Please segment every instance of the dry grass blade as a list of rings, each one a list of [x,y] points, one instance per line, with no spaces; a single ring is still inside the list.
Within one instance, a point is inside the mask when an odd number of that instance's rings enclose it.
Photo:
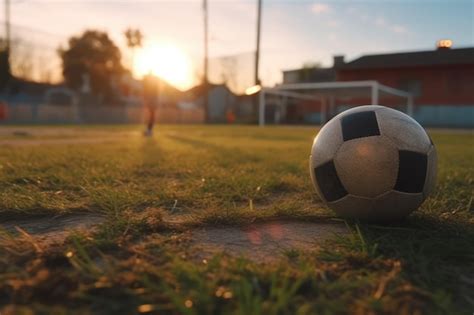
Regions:
[[[401,269],[401,264],[399,261],[395,261],[392,269],[386,276],[382,278],[375,293],[373,294],[374,298],[378,300],[379,299],[383,296],[385,290],[389,282],[393,279],[400,273]]]
[[[40,245],[36,242],[35,238],[19,226],[15,226],[15,229],[32,245],[37,253],[42,253],[43,251],[43,250]]]

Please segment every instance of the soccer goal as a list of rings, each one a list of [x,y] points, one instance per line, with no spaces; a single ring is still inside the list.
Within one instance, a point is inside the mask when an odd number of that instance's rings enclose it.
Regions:
[[[376,81],[346,81],[340,82],[302,83],[278,85],[272,88],[263,88],[259,95],[259,125],[263,126],[267,123],[315,123],[323,124],[339,113],[349,108],[362,105],[383,105],[396,108],[413,117],[413,97],[411,93],[384,85]]]

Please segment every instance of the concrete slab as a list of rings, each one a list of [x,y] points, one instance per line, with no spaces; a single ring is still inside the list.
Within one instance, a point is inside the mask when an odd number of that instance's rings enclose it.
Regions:
[[[322,222],[284,221],[269,221],[271,222],[258,223],[242,227],[209,227],[197,229],[192,232],[192,241],[201,251],[201,258],[207,258],[218,252],[223,252],[237,256],[245,256],[253,260],[262,261],[269,261],[280,258],[289,250],[295,250],[310,251],[317,250],[320,244],[329,239],[338,235],[348,235],[351,231],[341,222]]]

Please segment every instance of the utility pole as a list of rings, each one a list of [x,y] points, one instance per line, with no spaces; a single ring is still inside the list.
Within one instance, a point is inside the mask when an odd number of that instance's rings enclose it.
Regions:
[[[261,22],[261,14],[262,0],[257,0],[257,29],[256,40],[255,63],[255,70],[254,72],[255,76],[254,80],[254,84],[257,89],[260,84],[259,71],[260,52]],[[259,120],[261,125],[264,118],[264,114],[265,114],[263,105],[264,97],[263,91],[261,91],[253,96],[253,103],[254,113]],[[259,109],[257,112],[257,107]]]
[[[204,69],[203,78],[203,96],[204,104],[205,122],[208,122],[209,116],[208,110],[209,96],[209,88],[208,65],[208,0],[203,0],[203,7],[204,29],[204,56],[203,65]]]
[[[260,84],[259,73],[260,50],[261,24],[261,14],[262,0],[256,0],[258,1],[257,12],[257,31],[256,42],[255,63],[255,85],[259,85]]]
[[[1,48],[3,51],[0,50],[0,64],[1,68],[0,73],[0,90],[4,87],[10,78],[11,74],[10,63],[11,37],[10,30],[10,0],[5,0],[5,6],[4,4],[5,14],[5,36],[3,46]]]
[[[6,43],[5,44],[7,52],[10,50],[11,39],[10,26],[10,0],[5,0],[5,39]]]

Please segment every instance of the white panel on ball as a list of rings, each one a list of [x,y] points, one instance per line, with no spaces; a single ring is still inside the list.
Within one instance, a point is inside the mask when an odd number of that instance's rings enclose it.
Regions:
[[[428,136],[422,126],[412,118],[405,114],[397,110],[385,107],[380,107],[375,111],[377,118],[381,134],[386,136],[393,141],[399,150],[407,150],[422,153],[427,153],[431,146],[431,142]]]
[[[336,212],[340,216],[347,218],[352,218],[365,220],[369,220],[373,211],[374,200],[372,199],[355,196],[351,195],[347,195],[341,199],[333,202],[328,203],[328,206]]]
[[[312,167],[315,167],[333,159],[333,158],[343,141],[342,138],[342,133],[340,124],[330,121],[321,129],[314,140],[311,154],[313,163]]]
[[[382,195],[375,199],[372,217],[373,217],[375,221],[382,222],[386,222],[400,220],[408,215],[419,207],[422,203],[424,199],[422,193],[413,194],[400,192],[396,191],[390,191],[383,195]]]
[[[386,137],[382,136],[374,136],[370,137],[360,138],[344,142],[336,154],[335,159],[335,166],[340,179],[349,194],[364,197],[375,197],[393,189],[397,178],[398,170],[398,151]]]

